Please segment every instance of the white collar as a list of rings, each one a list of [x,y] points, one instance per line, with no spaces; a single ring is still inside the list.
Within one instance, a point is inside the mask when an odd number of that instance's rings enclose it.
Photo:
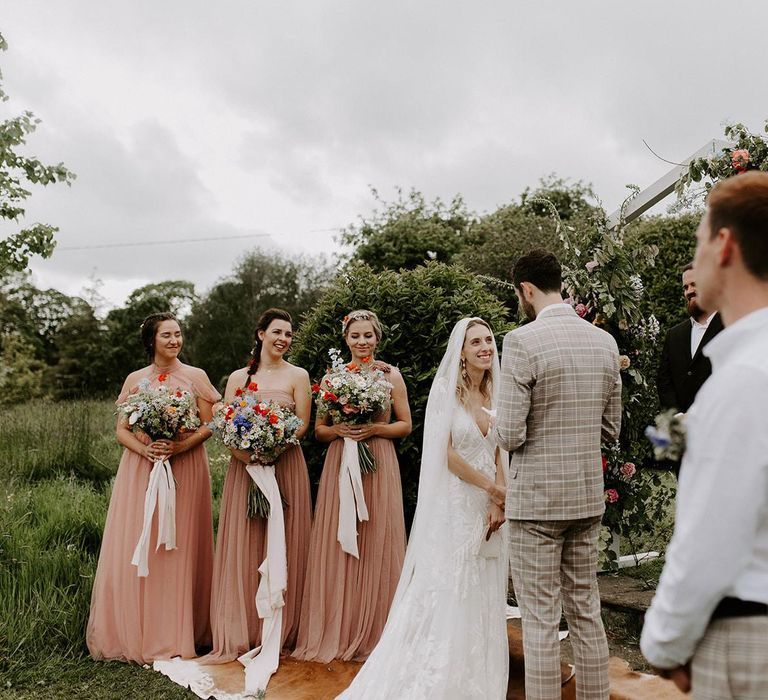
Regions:
[[[718,312],[714,312],[705,320],[704,324],[697,321],[692,317],[690,317],[691,322],[693,327],[707,328],[714,317]]]
[[[727,361],[728,357],[755,337],[757,331],[765,331],[768,327],[768,307],[764,307],[748,314],[726,328],[707,344],[702,353],[711,359],[714,366]]]

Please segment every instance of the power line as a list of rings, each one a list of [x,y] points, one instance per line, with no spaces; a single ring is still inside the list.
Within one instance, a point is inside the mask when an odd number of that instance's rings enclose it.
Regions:
[[[178,239],[162,241],[148,241],[90,245],[80,246],[65,246],[56,248],[57,251],[72,251],[97,249],[120,248],[147,246],[174,245],[175,244],[217,241],[246,239],[262,237],[269,237],[270,234],[264,233],[253,234],[202,238]]]

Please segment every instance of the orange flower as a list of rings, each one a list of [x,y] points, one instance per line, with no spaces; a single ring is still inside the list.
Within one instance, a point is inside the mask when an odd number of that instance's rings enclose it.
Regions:
[[[165,382],[168,378],[168,374],[163,373],[158,376],[158,381],[161,382]]]
[[[355,371],[359,369],[358,365],[354,362],[350,362],[350,363],[346,365],[346,368],[351,371]]]
[[[365,357],[360,359],[363,363],[367,363],[371,362],[371,357],[369,356]]]
[[[242,389],[238,387],[235,391],[235,396],[242,396],[243,392],[243,390]]]
[[[247,403],[245,401],[241,401],[239,404],[240,407],[246,407],[247,405]]]
[[[248,385],[248,390],[255,392],[258,391],[258,386],[256,382],[250,382]]]
[[[273,413],[269,415],[269,420],[270,424],[276,424],[279,420],[278,416]]]

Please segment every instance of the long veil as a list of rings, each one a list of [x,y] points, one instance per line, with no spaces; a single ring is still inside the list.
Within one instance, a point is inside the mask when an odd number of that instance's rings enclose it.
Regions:
[[[447,463],[447,454],[453,414],[457,406],[456,389],[460,368],[461,353],[468,324],[479,317],[462,318],[452,329],[446,350],[433,381],[428,399],[425,417],[417,504],[402,572],[390,613],[390,619],[410,586],[425,586],[428,590],[440,586],[440,582],[448,580],[446,572],[451,565],[452,556],[449,541],[445,534],[449,525],[448,488],[450,474]],[[495,344],[491,369],[492,383],[492,407],[496,409],[500,376],[498,353]]]

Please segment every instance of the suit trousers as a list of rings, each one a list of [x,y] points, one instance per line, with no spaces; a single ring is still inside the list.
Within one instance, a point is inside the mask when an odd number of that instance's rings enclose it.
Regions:
[[[515,591],[522,618],[525,661],[526,700],[559,700],[561,696],[560,651],[558,636],[561,611],[566,615],[572,644],[576,673],[576,700],[605,700],[609,699],[608,647],[601,617],[600,599],[597,582],[598,544],[601,522],[601,516],[563,521],[536,521],[510,520],[510,563]]]
[[[768,696],[768,616],[721,618],[710,623],[691,660],[693,700],[765,700]]]

